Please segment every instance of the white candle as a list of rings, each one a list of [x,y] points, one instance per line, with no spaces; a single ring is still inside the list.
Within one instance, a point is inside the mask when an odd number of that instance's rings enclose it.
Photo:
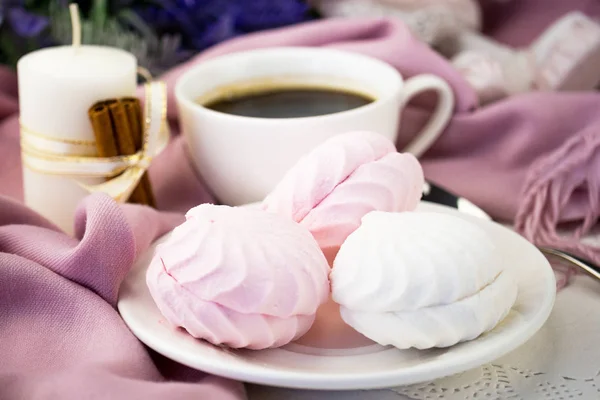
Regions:
[[[33,133],[53,138],[59,142],[85,141],[84,145],[70,144],[69,155],[95,155],[95,147],[89,143],[95,141],[87,110],[95,103],[101,100],[134,95],[136,87],[137,65],[135,57],[129,53],[115,48],[92,46],[64,46],[40,50],[24,56],[18,63],[18,72],[20,115],[22,126]],[[69,177],[45,174],[33,170],[24,165],[23,170],[25,203],[69,233],[73,232],[73,217],[76,206],[88,193]],[[97,183],[98,179],[87,179],[84,183]]]

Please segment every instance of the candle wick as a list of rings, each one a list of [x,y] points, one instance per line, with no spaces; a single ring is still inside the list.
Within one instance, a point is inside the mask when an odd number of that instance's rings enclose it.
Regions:
[[[81,24],[78,5],[75,2],[69,5],[71,19],[72,29],[72,44],[75,48],[79,48],[81,44]]]

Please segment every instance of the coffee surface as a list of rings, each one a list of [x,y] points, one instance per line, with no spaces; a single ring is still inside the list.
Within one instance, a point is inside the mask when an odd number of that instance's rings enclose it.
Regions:
[[[371,103],[375,100],[362,94],[330,88],[299,87],[295,88],[284,87],[280,88],[274,88],[258,89],[254,92],[239,94],[226,94],[207,102],[200,102],[203,106],[212,110],[228,114],[248,117],[265,118],[296,118],[317,116],[331,114],[354,109]]]

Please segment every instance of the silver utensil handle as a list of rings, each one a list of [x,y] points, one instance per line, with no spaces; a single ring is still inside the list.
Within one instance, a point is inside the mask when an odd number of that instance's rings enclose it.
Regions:
[[[578,267],[587,273],[596,278],[600,280],[600,272],[591,266],[572,256],[559,250],[549,248],[539,247],[538,248],[540,251],[546,254],[553,255],[563,259]]]

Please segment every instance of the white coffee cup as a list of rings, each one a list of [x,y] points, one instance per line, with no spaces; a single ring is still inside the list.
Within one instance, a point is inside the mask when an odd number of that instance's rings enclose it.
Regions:
[[[396,142],[401,109],[415,95],[430,89],[438,93],[438,105],[429,122],[404,150],[419,156],[431,146],[442,132],[452,115],[454,100],[452,90],[444,80],[434,75],[421,75],[404,81],[396,69],[382,61],[355,53],[323,48],[281,47],[241,52],[223,56],[202,62],[185,73],[177,82],[175,92],[180,114],[180,123],[195,167],[216,197],[225,204],[239,205],[262,200],[301,157],[332,136],[350,131],[367,130],[377,132]],[[303,83],[368,94],[376,101],[354,109],[326,115],[297,118],[262,118],[238,116],[215,111],[202,106],[196,101],[208,94],[217,92],[233,85],[256,84],[259,80],[270,84]]]

